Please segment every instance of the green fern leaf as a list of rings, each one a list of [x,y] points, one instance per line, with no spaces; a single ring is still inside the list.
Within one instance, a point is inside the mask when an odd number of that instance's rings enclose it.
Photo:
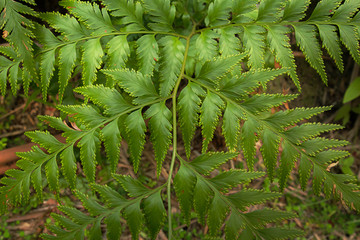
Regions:
[[[258,122],[257,122],[252,118],[248,118],[245,122],[242,128],[240,143],[245,157],[247,161],[248,170],[253,171],[254,159],[256,151],[255,144],[258,139],[257,135],[260,130],[261,126],[260,127]]]
[[[215,39],[218,38],[218,33],[217,35],[215,31],[210,30],[206,30],[201,32],[201,34],[197,37],[195,45],[198,58],[201,61],[206,61],[211,60],[218,55],[218,45]]]
[[[196,177],[194,173],[187,167],[183,164],[180,167],[180,168],[175,176],[174,181],[174,186],[176,193],[177,199],[178,199],[182,214],[183,214],[186,221],[189,225],[190,219],[190,215],[193,204],[193,190],[195,187],[196,181]]]
[[[98,39],[94,38],[96,39],[91,39],[85,42],[82,49],[83,49],[82,61],[83,67],[82,80],[83,78],[84,85],[90,85],[95,81],[97,77],[96,75],[97,69],[99,69],[101,65],[104,54],[99,37]]]
[[[308,21],[324,21],[329,20],[330,16],[334,11],[340,5],[341,1],[342,0],[322,0],[317,4]]]
[[[55,152],[59,150],[64,147],[64,144],[59,141],[52,135],[48,132],[37,131],[33,131],[31,132],[26,132],[26,136],[30,138],[33,142],[39,144],[41,148],[42,147],[49,151],[51,153]]]
[[[199,95],[205,95],[205,91],[198,85],[194,83],[189,82],[187,86],[182,90],[179,96],[178,108],[179,114],[180,126],[182,133],[183,138],[187,157],[190,158],[191,144],[192,139],[195,133],[196,127],[198,124],[198,118],[199,118],[198,114],[200,111],[201,98],[200,100]]]
[[[111,39],[107,44],[107,53],[109,57],[108,64],[110,69],[111,68],[121,68],[125,67],[127,61],[129,56],[130,56],[130,48],[127,39],[125,35],[120,35],[122,36],[117,36]]]
[[[245,215],[247,219],[247,220],[251,221],[254,225],[258,227],[262,227],[269,223],[274,222],[282,221],[286,219],[289,219],[297,217],[297,215],[293,213],[276,210],[265,208],[266,209],[261,209],[246,213]]]
[[[270,192],[265,192],[257,190],[251,189],[245,189],[247,190],[242,190],[236,193],[226,196],[227,199],[238,209],[244,211],[245,207],[265,202],[265,201],[277,198],[278,198],[282,195],[280,193]]]
[[[93,31],[95,35],[98,34],[111,32],[116,30],[111,21],[110,17],[108,13],[104,8],[100,9],[98,5],[94,3],[92,4],[88,2],[79,1],[75,0],[62,0],[59,5],[66,7],[70,13],[77,17],[80,21],[85,23],[87,27]]]
[[[161,78],[160,79],[160,96],[164,97],[168,96],[175,85],[175,83],[179,76],[182,67],[184,56],[185,51],[185,47],[182,41],[175,37],[171,36],[167,36],[159,39],[159,44],[162,48],[161,49],[162,56],[161,60],[160,73]]]
[[[344,69],[342,57],[341,54],[342,52],[340,46],[339,38],[337,33],[337,29],[335,26],[331,25],[327,25],[319,24],[317,27],[319,31],[320,37],[323,43],[323,45],[327,50],[329,54],[334,60],[338,68],[342,73]]]
[[[137,172],[138,170],[141,157],[145,141],[145,136],[146,126],[143,118],[141,113],[141,109],[136,111],[135,111],[128,116],[125,121],[126,129],[128,136],[132,136],[129,139],[129,149],[131,154],[131,158],[133,163],[134,171]]]
[[[73,150],[73,145],[70,146],[64,149],[60,155],[62,168],[62,172],[65,178],[69,184],[70,186],[70,188],[75,189],[76,185],[76,169],[77,171],[76,159]]]
[[[70,142],[80,138],[80,136],[82,133],[71,128],[66,124],[64,123],[62,119],[54,117],[48,116],[39,116],[38,119],[49,125],[51,127],[55,129],[60,130],[64,132],[62,135],[65,137],[67,142]]]
[[[141,211],[140,206],[140,200],[137,200],[132,204],[127,207],[123,210],[123,213],[129,227],[132,237],[133,240],[139,239],[138,238],[138,236],[140,232],[144,221],[144,217]]]
[[[76,49],[76,43],[72,43],[74,44],[69,44],[63,47],[59,50],[59,96],[60,102],[61,102],[65,89],[72,74],[72,72],[75,66],[75,62],[77,58]]]
[[[20,71],[19,66],[20,62],[17,63],[9,68],[9,80],[12,92],[14,96],[15,96],[18,90],[18,85],[19,69]]]
[[[55,192],[55,194],[58,194],[59,192],[59,183],[58,178],[59,180],[59,174],[58,167],[56,159],[56,155],[55,155],[46,163],[45,168],[46,176],[49,184],[50,190]]]
[[[159,47],[154,35],[146,34],[148,35],[144,35],[138,39],[136,43],[137,43],[138,46],[136,50],[137,56],[137,58],[139,62],[139,70],[142,74],[147,75],[152,75],[156,63],[159,59]]]
[[[106,225],[107,232],[106,235],[108,239],[120,239],[122,230],[121,225],[120,211],[114,211],[114,212],[106,217],[104,221]]]
[[[171,32],[173,31],[172,23],[173,24],[175,17],[176,10],[175,6],[171,4],[169,0],[144,0],[144,6],[147,11],[148,9],[149,15],[150,13],[150,18],[153,22],[154,23],[149,23],[149,26],[152,30],[156,31]]]
[[[56,13],[41,13],[40,16],[43,20],[50,24],[50,26],[54,28],[55,30],[59,32],[64,36],[66,40],[77,40],[84,37],[88,35],[88,34],[84,26],[80,25],[80,24],[75,18],[68,15],[63,15]]]
[[[214,169],[218,167],[222,164],[235,157],[239,154],[235,153],[231,153],[216,152],[212,153],[209,153],[203,154],[193,160],[190,164],[195,170],[201,174],[205,175],[209,175]]]
[[[241,102],[241,106],[246,109],[246,111],[250,112],[255,115],[259,114],[260,112],[264,112],[274,107],[277,107],[281,105],[286,102],[290,101],[296,98],[298,95],[292,94],[287,95],[277,94],[258,94],[254,95],[250,98],[246,99],[242,104]]]
[[[314,138],[303,142],[300,146],[302,147],[300,148],[306,149],[306,151],[308,155],[312,155],[320,151],[326,150],[326,149],[344,146],[349,144],[350,143],[344,140],[329,139],[323,138]]]
[[[250,22],[254,20],[245,15],[256,10],[257,5],[258,1],[256,0],[238,0],[236,1],[232,1],[232,21],[236,23],[239,23]]]
[[[286,1],[282,0],[276,1],[270,0],[266,0],[264,1],[260,1],[258,12],[257,22],[277,22],[282,16],[281,11],[282,9],[285,5]]]
[[[348,0],[339,6],[339,7],[334,13],[332,17],[331,16],[331,21],[338,22],[348,22],[350,19],[357,11],[360,7],[360,2],[357,0]]]
[[[113,208],[120,207],[124,207],[127,202],[124,198],[123,196],[122,196],[117,192],[111,188],[105,185],[100,185],[92,183],[91,182],[90,186],[93,190],[100,194],[100,195],[103,199],[107,205],[108,207]]]
[[[228,190],[239,185],[240,184],[244,184],[248,183],[253,179],[262,177],[265,174],[262,172],[246,172],[242,170],[235,169],[231,169],[229,170],[221,173],[214,177],[208,180],[212,183],[213,187],[214,186],[220,191],[226,192]]]
[[[194,189],[194,208],[197,214],[198,214],[199,220],[200,223],[205,224],[205,217],[209,209],[211,197],[213,196],[213,192],[210,188],[205,181],[200,178],[198,178]]]
[[[54,70],[55,70],[55,49],[48,51],[41,55],[40,72],[42,87],[42,92],[44,100],[46,99],[47,94],[47,90],[49,86],[51,78],[52,78]]]
[[[299,165],[299,172],[301,188],[304,190],[306,189],[310,175],[311,169],[312,171],[313,166],[310,159],[304,154],[302,152]]]
[[[239,139],[240,131],[240,119],[245,119],[245,117],[243,113],[235,104],[231,102],[227,102],[227,106],[224,112],[222,129],[225,139],[226,145],[230,151],[234,151],[237,148]]]
[[[319,114],[323,112],[331,109],[331,106],[329,107],[306,108],[297,108],[289,110],[284,111],[280,111],[276,113],[265,119],[264,120],[274,128],[279,130],[285,127],[295,124],[300,121],[306,119],[308,119],[315,115]]]
[[[262,144],[261,151],[268,174],[271,181],[273,181],[274,175],[274,171],[277,164],[277,156],[279,151],[280,137],[275,134],[270,130],[265,128],[262,134]]]
[[[347,157],[349,154],[350,153],[346,151],[334,150],[330,149],[330,150],[323,151],[318,153],[313,157],[315,162],[319,165],[326,167],[330,162],[335,161],[339,159]]]
[[[105,112],[103,113],[113,116],[126,111],[130,109],[131,106],[123,97],[117,90],[105,87],[102,85],[91,85],[93,86],[79,87],[74,90],[74,91],[83,95],[88,98],[96,104],[100,106],[105,108]]]
[[[241,29],[240,28],[232,27],[225,27],[227,28],[223,28],[219,29],[219,36],[220,34],[219,42],[219,50],[222,56],[229,56],[239,54],[240,44],[240,39],[235,35],[240,33]]]
[[[300,126],[298,126],[294,127],[284,132],[284,134],[287,138],[289,140],[294,143],[298,144],[302,141],[315,137],[322,133],[340,129],[344,128],[343,127],[339,125],[333,124],[329,124],[311,123],[307,123]]]
[[[227,222],[226,221],[225,233],[226,239],[238,239],[238,237],[240,230],[244,228],[245,224],[244,220],[240,214],[238,214],[236,209],[232,208],[231,209],[231,213],[229,218]]]
[[[229,18],[230,13],[229,15],[232,6],[232,2],[231,1],[223,0],[214,0],[213,2],[209,4],[208,11],[208,13],[205,19],[205,22],[206,26],[214,26],[223,25],[229,22],[228,18]]]
[[[217,192],[215,192],[215,194],[210,205],[209,210],[209,214],[207,222],[208,222],[209,230],[209,234],[215,236],[213,235],[218,235],[219,228],[220,228],[226,217],[229,211],[229,206]]]
[[[159,191],[144,199],[144,200],[142,204],[145,217],[146,225],[150,231],[150,235],[151,239],[156,239],[157,236],[160,230],[163,225],[165,216],[166,216],[166,212],[161,196],[161,192]]]
[[[155,159],[157,163],[157,175],[159,176],[161,172],[162,164],[166,156],[172,137],[172,132],[171,134],[172,126],[171,121],[172,117],[172,113],[167,107],[164,100],[163,102],[154,104],[146,111],[146,118],[150,118],[149,123],[149,127],[151,134],[151,139],[153,144],[155,155]]]
[[[106,5],[106,6],[111,12],[110,14],[116,17],[121,17],[121,19],[120,23],[126,25],[125,30],[128,31],[134,31],[145,30],[145,28],[143,24],[143,15],[144,11],[141,4],[139,2],[135,2],[132,0],[103,0],[102,3]]]
[[[215,129],[218,123],[220,114],[224,104],[223,100],[217,95],[211,92],[208,92],[207,96],[205,98],[201,107],[200,119],[200,123],[202,130],[202,135],[204,139],[203,142],[202,148],[202,152],[205,153],[211,140],[212,140]]]
[[[64,213],[73,221],[78,224],[83,225],[88,224],[92,222],[93,218],[89,216],[77,209],[72,207],[64,206],[59,206],[60,211]]]
[[[92,227],[89,231],[89,239],[91,240],[95,240],[100,239],[102,238],[101,225],[100,227],[101,222],[101,218],[100,220],[96,220]]]
[[[92,107],[87,105],[78,106],[74,105],[60,105],[62,106],[58,106],[58,109],[63,112],[69,115],[73,116],[74,119],[78,120],[83,124],[89,129],[91,129],[99,127],[105,120],[107,119],[103,116],[96,110]]]
[[[115,172],[117,168],[118,163],[120,156],[120,152],[121,140],[122,140],[118,124],[119,118],[117,118],[104,127],[101,131],[101,139],[104,143],[105,149],[107,156],[107,158],[110,162],[111,172]]]
[[[207,84],[212,83],[217,83],[219,79],[225,75],[228,72],[243,59],[246,55],[247,54],[242,54],[238,55],[234,55],[227,57],[220,57],[215,59],[211,59],[211,61],[208,61],[203,64],[198,74],[197,75],[197,79],[201,80],[205,80],[206,85]]]
[[[282,19],[282,21],[297,21],[302,20],[305,16],[306,15],[305,13],[310,3],[310,0],[301,1],[295,0],[291,0],[287,2],[285,7],[284,9],[284,13]]]
[[[75,190],[75,194],[77,198],[81,201],[83,205],[86,209],[91,215],[92,216],[96,216],[101,214],[105,212],[103,211],[106,211],[106,208],[101,205],[97,202],[78,190]]]
[[[289,37],[286,35],[290,32],[288,27],[275,25],[273,26],[268,26],[267,28],[268,32],[267,37],[271,50],[282,67],[290,69],[289,74],[297,88],[300,90],[301,88],[300,83],[298,77],[296,73],[296,68],[294,56],[291,50],[291,47],[289,41]]]
[[[319,74],[325,84],[327,84],[327,76],[325,72],[324,62],[323,62],[321,49],[317,39],[316,38],[315,30],[315,26],[307,25],[296,25],[298,26],[294,26],[296,40],[301,50],[304,52],[306,59],[310,64]]]
[[[144,104],[154,100],[158,97],[155,87],[149,75],[144,75],[140,72],[132,71],[128,69],[118,69],[116,70],[103,70],[103,72],[113,78],[115,82],[119,84],[122,88],[132,96],[137,98],[133,99],[134,104]]]
[[[78,144],[80,148],[80,157],[84,172],[85,175],[89,182],[94,182],[95,180],[95,173],[96,153],[97,151],[100,146],[100,142],[98,136],[98,132],[94,131],[86,135],[80,140]]]
[[[251,25],[244,27],[243,42],[245,49],[249,54],[249,57],[248,66],[252,68],[256,68],[259,69],[263,68],[265,63],[264,59],[265,49],[265,38],[264,33],[267,31],[261,26],[254,25]]]
[[[276,77],[287,72],[287,70],[285,69],[270,70],[261,70],[251,71],[241,74],[240,77],[233,77],[222,86],[219,91],[226,96],[234,100],[242,99],[244,95],[246,95],[254,91],[258,86],[266,84],[268,81],[272,80]]]
[[[138,197],[145,194],[149,192],[149,189],[144,186],[140,181],[132,177],[127,175],[123,175],[113,174],[114,179],[121,184],[121,185],[127,193],[128,193],[129,197]]]
[[[358,64],[360,63],[360,55],[358,43],[360,38],[359,39],[359,34],[357,30],[356,31],[356,27],[348,25],[339,25],[340,38],[342,42],[347,48],[349,51],[351,55]]]
[[[37,167],[33,172],[31,176],[31,181],[33,185],[37,195],[38,201],[39,202],[43,202],[43,181],[41,167]],[[0,201],[1,203],[1,199]],[[1,213],[1,209],[0,211]]]
[[[287,183],[287,180],[290,174],[290,172],[294,166],[295,162],[299,156],[299,153],[296,148],[293,147],[289,142],[285,141],[283,141],[283,151],[281,155],[280,162],[279,182],[280,188],[282,190],[284,189]]]

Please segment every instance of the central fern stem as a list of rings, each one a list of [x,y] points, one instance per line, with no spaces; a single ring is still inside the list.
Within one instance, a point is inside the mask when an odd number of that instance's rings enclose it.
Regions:
[[[171,201],[171,183],[174,166],[177,152],[177,113],[176,115],[177,104],[176,100],[178,89],[179,87],[185,71],[186,62],[188,54],[190,44],[190,40],[193,35],[195,34],[195,30],[196,26],[194,25],[191,33],[186,39],[186,46],[184,55],[184,59],[182,65],[181,71],[175,85],[172,96],[172,100],[173,106],[172,104],[173,132],[173,150],[171,162],[169,172],[169,176],[167,182],[167,186],[168,208],[168,239],[171,240],[172,238],[172,224]]]

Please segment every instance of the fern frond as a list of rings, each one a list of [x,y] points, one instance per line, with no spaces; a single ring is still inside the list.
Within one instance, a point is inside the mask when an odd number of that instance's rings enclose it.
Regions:
[[[232,21],[236,23],[250,22],[254,20],[249,17],[250,16],[245,15],[248,14],[256,9],[258,1],[256,0],[240,0],[236,1],[232,1]]]
[[[149,127],[151,134],[151,138],[155,154],[155,159],[157,163],[157,175],[159,176],[161,172],[161,168],[170,144],[172,137],[172,132],[171,134],[172,126],[171,121],[172,117],[172,113],[167,107],[164,101],[153,105],[145,112],[146,118],[150,118],[149,123]]]
[[[222,99],[217,95],[211,92],[208,92],[202,104],[200,111],[200,123],[202,130],[202,135],[204,139],[203,142],[202,148],[202,152],[205,153],[211,140],[212,140],[214,132],[219,120],[219,116],[221,115],[221,111],[224,105],[224,103]]]
[[[145,28],[143,22],[143,15],[144,11],[142,6],[139,2],[135,2],[132,0],[104,0],[101,2],[103,2],[110,12],[111,15],[117,17],[121,17],[121,19],[120,23],[126,25],[128,25],[124,28],[129,31],[135,31],[144,30]]]
[[[221,0],[216,0],[209,4],[208,11],[208,13],[205,19],[205,22],[206,26],[212,26],[223,25],[227,23],[228,22],[229,14],[230,10],[232,6],[232,2],[231,1]]]
[[[68,9],[69,13],[73,15],[86,25],[86,27],[92,30],[95,35],[103,33],[107,33],[112,32],[117,30],[113,25],[109,15],[105,8],[100,9],[100,8],[96,3],[92,3],[75,0],[61,0],[60,5]]]
[[[155,37],[156,36],[148,34],[150,35],[144,35],[138,39],[136,43],[137,43],[138,47],[136,51],[138,60],[139,60],[139,70],[142,74],[147,75],[147,74],[152,75],[156,63],[159,59],[159,50],[157,40],[156,42]]]
[[[207,224],[209,227],[209,233],[211,237],[216,237],[219,233],[220,227],[225,223],[225,230],[227,238],[236,236],[242,231],[243,233],[247,229],[251,229],[250,235],[255,236],[260,234],[266,224],[272,221],[279,221],[293,217],[295,215],[281,212],[264,209],[263,211],[269,215],[258,216],[258,212],[250,212],[245,214],[241,212],[249,206],[263,202],[281,196],[277,193],[267,192],[252,190],[241,190],[229,195],[223,193],[223,191],[236,186],[241,183],[245,183],[263,175],[263,173],[239,171],[230,170],[222,173],[212,178],[205,178],[201,174],[207,174],[214,169],[205,164],[207,158],[213,158],[214,155],[208,154],[204,154],[191,162],[187,162],[181,159],[181,165],[179,170],[174,179],[175,188],[177,196],[180,202],[182,212],[187,220],[193,205],[202,223],[207,215]],[[216,157],[216,165],[230,159],[232,156],[225,153],[218,153]],[[293,231],[293,233],[301,234],[301,231]],[[273,218],[268,217],[271,213]],[[228,214],[230,217],[226,220]],[[255,216],[256,220],[251,218]]]
[[[161,47],[162,58],[160,59],[161,63],[160,68],[160,95],[163,97],[167,97],[174,87],[177,79],[182,67],[185,51],[185,46],[182,41],[178,38],[171,36],[167,36],[159,39],[159,44],[162,48]]]
[[[250,25],[248,26],[244,26],[243,39],[245,50],[249,53],[249,57],[248,66],[252,68],[262,69],[264,66],[265,60],[264,62],[265,48],[265,38],[264,34],[266,31],[264,27],[255,25]]]
[[[310,3],[310,0],[301,1],[295,0],[291,0],[287,2],[285,6],[284,11],[282,18],[282,21],[297,21],[301,20],[305,17],[305,13]]]
[[[127,92],[132,96],[136,98],[133,99],[134,104],[143,104],[154,100],[158,98],[158,95],[155,89],[154,83],[153,82],[149,75],[144,75],[140,72],[132,71],[128,69],[117,69],[115,70],[102,70],[105,74],[113,78],[114,82],[118,84]]]
[[[274,1],[264,0],[265,1],[260,1],[258,12],[257,22],[277,22],[282,16],[282,8],[285,6],[286,2],[287,1],[282,0],[278,1]]]
[[[122,36],[117,36],[111,39],[107,44],[107,53],[109,57],[109,63],[108,61],[109,68],[121,68],[125,67],[127,61],[129,56],[130,56],[130,48],[127,39],[125,35],[120,35]]]
[[[172,27],[175,17],[176,10],[175,6],[171,4],[169,0],[144,0],[144,6],[150,15],[150,19],[152,20],[152,23],[149,23],[149,27],[155,31],[160,31],[169,32],[173,31],[173,27]]]
[[[314,26],[308,25],[300,25],[298,26],[294,26],[296,40],[301,49],[304,53],[307,60],[310,64],[319,74],[325,84],[327,84],[327,76],[325,72],[325,68],[324,63],[322,57],[322,53],[317,38],[316,40],[315,28]]]
[[[178,108],[179,114],[180,127],[181,129],[185,147],[187,157],[190,158],[191,145],[191,141],[195,133],[196,126],[198,125],[198,121],[200,109],[201,100],[199,96],[204,96],[206,93],[201,87],[196,84],[189,82],[187,86],[182,90],[179,96]]]
[[[215,31],[209,30],[204,30],[206,31],[202,31],[200,35],[196,38],[196,50],[198,57],[200,61],[205,61],[210,60],[216,56],[218,55],[218,48],[217,46],[218,44],[215,39],[216,37],[217,39],[218,35]]]

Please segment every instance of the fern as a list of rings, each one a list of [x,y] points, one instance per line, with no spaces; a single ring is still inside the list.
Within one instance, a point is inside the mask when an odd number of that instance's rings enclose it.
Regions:
[[[1,92],[5,95],[8,81],[14,94],[18,88],[18,78],[22,79],[26,93],[31,80],[38,76],[44,99],[52,81],[59,81],[59,99],[61,103],[68,82],[74,75],[81,74],[81,80],[73,91],[84,96],[84,103],[77,105],[58,105],[59,112],[77,125],[77,129],[70,128],[61,118],[42,116],[40,120],[63,133],[67,143],[62,143],[47,132],[30,132],[26,135],[41,147],[34,146],[30,152],[19,153],[18,170],[8,170],[6,176],[0,180],[0,212],[5,213],[8,207],[26,203],[32,195],[31,185],[39,201],[43,200],[43,189],[49,188],[60,202],[62,192],[59,182],[63,175],[71,191],[81,202],[86,211],[67,206],[59,206],[60,214],[51,214],[56,223],[47,227],[53,233],[41,235],[45,239],[69,239],[100,238],[119,239],[124,225],[128,227],[133,239],[137,239],[141,231],[153,240],[167,223],[169,240],[177,236],[172,229],[171,196],[174,189],[184,218],[189,224],[192,210],[196,213],[200,223],[209,227],[209,237],[219,237],[223,232],[227,239],[287,239],[302,235],[301,231],[268,224],[294,218],[294,214],[266,208],[253,211],[248,208],[279,197],[283,194],[247,188],[248,183],[267,174],[270,179],[278,178],[280,189],[285,189],[291,172],[298,168],[301,187],[305,190],[311,178],[315,193],[337,198],[353,209],[360,211],[360,194],[352,176],[328,172],[328,165],[347,156],[348,152],[335,149],[348,143],[322,137],[323,133],[339,129],[339,125],[303,122],[331,107],[299,108],[271,112],[272,109],[294,99],[298,95],[268,94],[258,90],[281,75],[288,74],[297,88],[301,88],[287,33],[294,32],[297,43],[311,65],[326,83],[326,75],[322,58],[322,45],[334,60],[339,69],[343,70],[341,43],[347,48],[354,59],[359,62],[358,35],[360,3],[356,0],[344,1],[322,0],[308,17],[305,12],[311,1],[288,0],[236,1],[168,1],[102,0],[100,4],[76,0],[64,0],[59,3],[68,10],[68,14],[50,13],[36,14],[29,6],[12,1],[5,0],[1,2],[3,29],[8,32],[9,46],[0,48],[0,62]],[[158,179],[154,187],[143,183],[140,177],[146,165],[142,162],[142,152],[148,140],[152,143]],[[118,174],[121,144],[127,145],[133,170],[137,174],[136,178]],[[119,185],[101,184],[96,170],[100,163],[102,149],[106,154],[105,164],[110,164],[110,175]],[[209,152],[216,130],[221,128],[228,152]],[[247,169],[216,170],[235,157],[243,158]],[[282,67],[281,69],[264,69],[264,55],[269,49]],[[255,171],[254,160],[258,141],[267,172]],[[20,13],[38,16],[55,31],[26,20],[22,26]],[[202,134],[202,153],[198,156],[192,148],[192,141],[197,130]],[[81,169],[85,176],[89,197],[75,188]],[[165,165],[170,166],[164,183],[159,177]],[[184,143],[185,156],[181,156],[178,145],[180,135]],[[31,46],[33,40],[41,43],[40,49],[35,51]],[[16,18],[3,17],[10,8]]]

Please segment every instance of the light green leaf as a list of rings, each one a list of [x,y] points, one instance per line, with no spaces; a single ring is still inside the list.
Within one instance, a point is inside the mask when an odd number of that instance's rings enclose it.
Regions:
[[[179,77],[181,70],[183,64],[185,51],[185,47],[182,41],[176,37],[171,36],[167,36],[159,39],[159,44],[162,48],[161,49],[162,58],[160,59],[161,63],[160,68],[160,96],[164,97],[168,96],[174,87],[176,82]]]
[[[159,59],[159,50],[157,41],[155,39],[155,35],[152,35],[148,34],[141,37],[136,41],[137,45],[138,46],[136,50],[137,58],[139,62],[139,70],[142,74],[147,75],[153,75],[153,71],[156,63]]]
[[[119,118],[117,118],[111,122],[104,127],[101,131],[101,138],[104,143],[105,149],[107,155],[107,159],[108,159],[110,163],[111,171],[112,172],[114,173],[116,171],[120,156],[121,137],[119,128],[118,123]]]
[[[76,159],[73,150],[73,145],[70,146],[64,149],[60,155],[62,168],[61,169],[64,176],[67,181],[72,189],[75,189],[76,185],[76,169],[77,171]]]
[[[98,136],[98,132],[94,131],[92,131],[84,136],[79,142],[78,145],[80,148],[80,158],[82,165],[84,173],[89,182],[93,182],[95,181],[95,177],[96,155],[96,151],[97,153],[99,146],[100,148],[100,142]]]
[[[140,209],[140,200],[139,200],[134,203],[130,205],[123,210],[123,213],[129,227],[132,237],[133,240],[137,240],[140,232],[141,231],[144,220],[144,217]]]
[[[144,195],[150,191],[150,190],[143,185],[140,181],[128,175],[124,175],[114,174],[112,175],[115,180],[121,184],[121,185],[131,198],[132,197],[138,197],[142,195]]]
[[[107,53],[109,57],[108,63],[110,68],[121,68],[125,67],[127,61],[129,56],[130,56],[130,48],[127,39],[126,35],[119,35],[121,36],[116,36],[110,40],[107,44]]]
[[[159,191],[155,193],[144,199],[143,204],[143,209],[145,216],[146,225],[150,231],[150,235],[151,239],[155,239],[163,225],[165,219],[166,213],[166,211],[161,196],[161,192]]]
[[[171,142],[172,136],[171,129],[172,131],[172,124],[171,122],[172,118],[172,114],[170,110],[169,110],[166,105],[164,100],[163,102],[157,103],[150,106],[150,107],[146,112],[146,118],[150,118],[149,123],[149,127],[151,134],[151,138],[155,154],[155,159],[157,163],[157,175],[159,176],[161,172],[162,164],[165,158],[169,148]]]
[[[202,152],[205,153],[211,140],[212,140],[214,132],[219,120],[219,116],[221,115],[221,109],[223,108],[224,104],[223,100],[216,94],[213,93],[209,91],[202,104],[200,112],[200,124],[202,129],[203,143],[202,148]]]
[[[293,169],[294,165],[296,161],[299,156],[299,153],[296,148],[292,146],[289,142],[285,141],[283,141],[283,145],[282,147],[283,149],[280,160],[279,180],[280,188],[282,191],[286,187],[288,178],[292,169]]]
[[[101,68],[102,58],[104,55],[104,53],[100,42],[100,38],[94,38],[96,39],[91,39],[85,42],[82,48],[83,50],[82,60],[83,68],[83,74],[82,78],[84,83],[84,85],[91,85],[97,78],[97,73],[96,75],[97,69]]]
[[[191,142],[195,133],[196,128],[198,124],[201,100],[198,95],[205,95],[205,91],[201,87],[195,83],[189,82],[187,86],[180,92],[178,104],[180,127],[182,134],[184,142],[187,157],[190,158]]]
[[[138,170],[141,157],[143,148],[144,148],[146,126],[143,118],[141,113],[141,109],[131,113],[125,120],[126,130],[129,137],[130,135],[128,145],[129,143],[130,156],[132,160],[134,169],[135,172],[139,171]]]
[[[190,162],[190,164],[195,170],[201,174],[205,175],[209,175],[211,172],[222,164],[235,157],[239,154],[236,153],[214,152],[213,153],[209,152],[211,153],[206,153],[201,155]]]
[[[178,199],[181,211],[187,223],[191,222],[190,221],[190,215],[193,204],[193,196],[194,192],[193,190],[195,186],[196,182],[196,177],[194,173],[187,167],[183,164],[180,167],[180,168],[175,176],[174,181],[174,185],[176,193],[177,199]]]

